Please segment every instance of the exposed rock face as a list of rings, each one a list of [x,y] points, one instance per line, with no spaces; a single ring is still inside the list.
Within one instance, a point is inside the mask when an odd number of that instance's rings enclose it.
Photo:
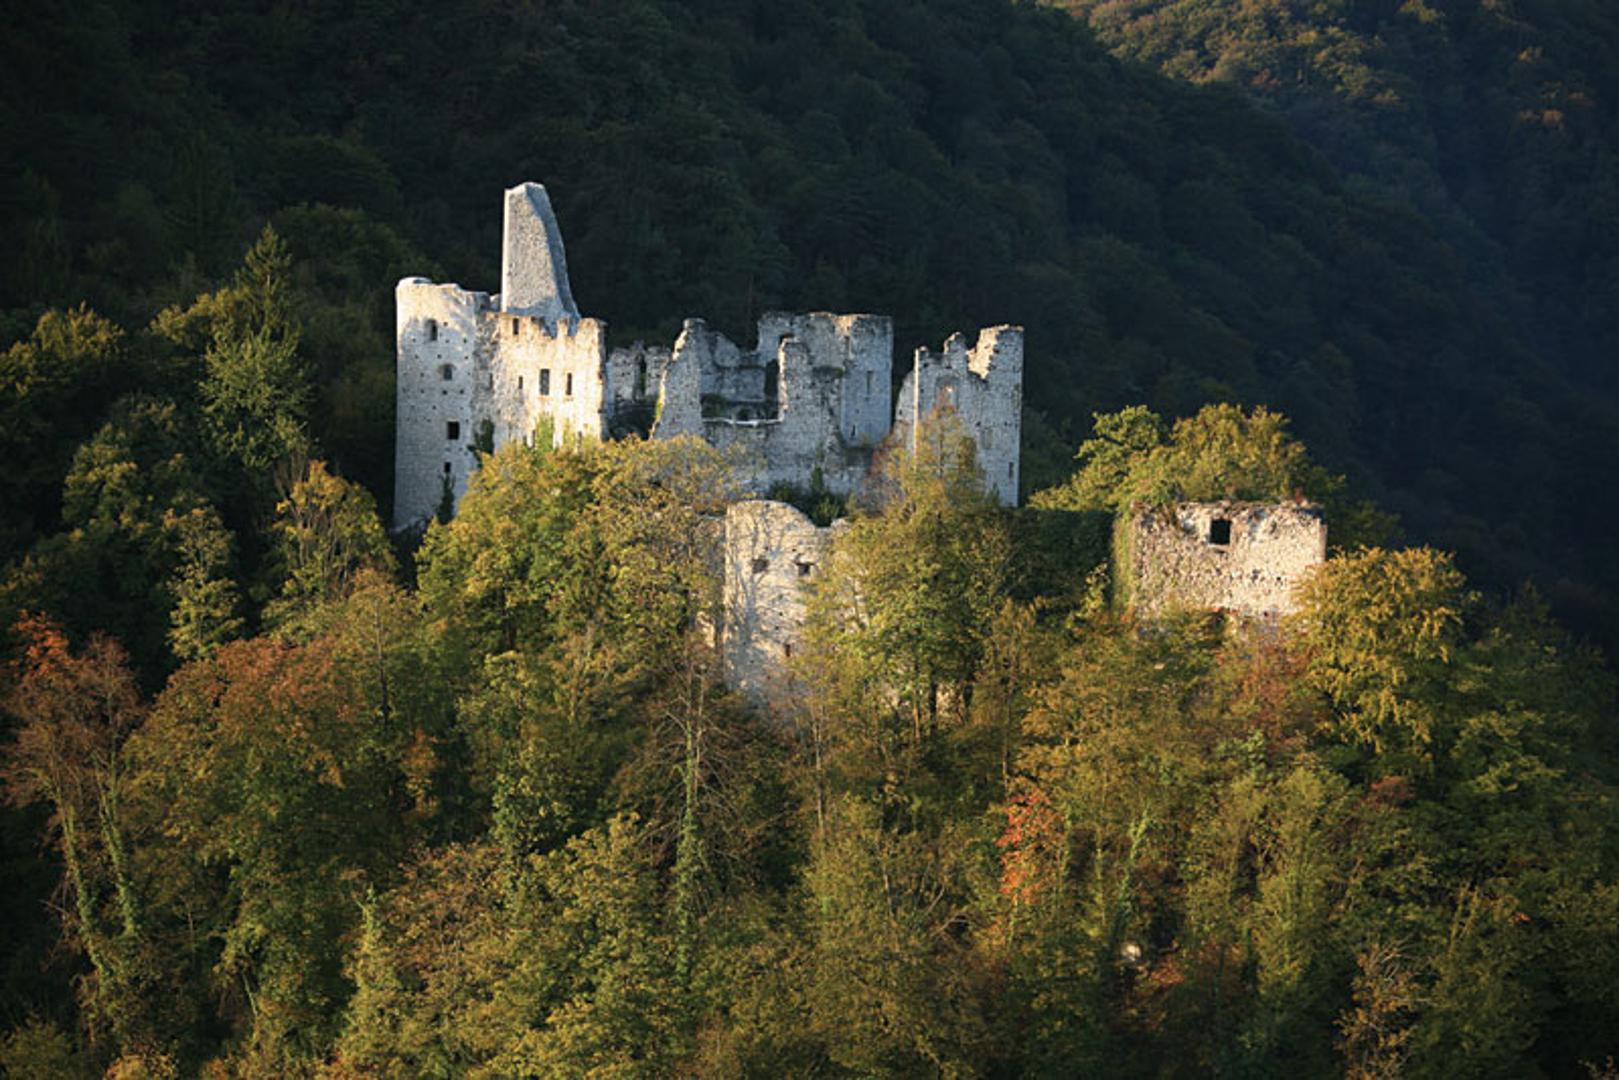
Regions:
[[[806,515],[788,504],[766,500],[750,500],[731,505],[726,514],[724,549],[724,615],[720,644],[728,682],[756,704],[785,703],[793,696],[791,662],[806,616],[805,590],[821,571],[831,544],[843,523],[818,528]]]
[[[1221,609],[1255,620],[1273,620],[1295,610],[1292,588],[1310,568],[1326,559],[1326,524],[1318,508],[1310,504],[1221,502],[1180,504],[1136,510],[1119,520],[1116,527],[1128,531],[1123,538],[1128,565],[1115,569],[1127,575],[1130,602],[1149,615],[1175,607]]]
[[[506,191],[502,293],[498,297],[413,277],[397,286],[398,417],[394,527],[403,529],[427,520],[446,499],[457,503],[476,464],[474,446],[496,447],[549,430],[553,444],[634,432],[664,437],[691,433],[735,454],[749,487],[760,493],[782,483],[850,495],[862,485],[876,448],[897,426],[899,438],[915,440],[916,420],[938,405],[954,407],[977,443],[987,485],[1008,505],[1016,503],[1023,355],[1022,329],[998,326],[981,332],[974,349],[958,334],[937,354],[920,350],[895,414],[892,396],[893,324],[886,316],[767,313],[760,318],[755,346],[745,350],[698,319],[689,319],[673,348],[637,345],[608,352],[605,322],[581,317],[571,295],[561,234],[543,186],[529,182]]]

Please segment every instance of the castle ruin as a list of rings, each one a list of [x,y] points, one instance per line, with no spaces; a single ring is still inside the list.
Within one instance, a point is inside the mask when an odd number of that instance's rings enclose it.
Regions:
[[[543,186],[527,182],[505,192],[501,293],[495,296],[410,276],[397,285],[398,409],[394,527],[413,528],[458,502],[479,459],[473,451],[542,437],[558,447],[578,439],[696,435],[741,462],[743,486],[758,495],[779,484],[849,495],[862,488],[879,445],[889,442],[914,449],[924,418],[937,409],[951,409],[974,441],[986,486],[1004,506],[1017,504],[1024,333],[1014,325],[983,328],[974,343],[954,334],[938,353],[919,348],[895,398],[892,377],[893,323],[887,316],[765,313],[751,349],[740,346],[698,319],[688,319],[673,345],[608,348],[606,323],[580,315],[571,292],[560,231]],[[1292,586],[1325,555],[1326,525],[1313,505],[1222,502],[1139,508],[1116,519],[1115,573],[1131,604],[1148,617],[1176,608],[1218,609],[1269,622],[1293,610]],[[751,498],[729,507],[724,524],[723,605],[717,638],[730,683],[759,705],[791,697],[791,660],[806,616],[805,589],[820,572],[842,523],[823,528],[786,503]]]
[[[1307,503],[1264,503],[1227,501],[1211,503],[1186,502],[1154,507],[1138,507],[1115,522],[1121,533],[1122,565],[1114,568],[1126,585],[1129,603],[1150,616],[1177,607],[1221,610],[1267,623],[1294,611],[1293,588],[1307,571],[1326,558],[1326,523],[1319,508]]]
[[[526,182],[505,192],[501,292],[498,296],[409,276],[397,285],[397,416],[394,528],[415,528],[461,497],[478,462],[473,450],[546,437],[559,446],[578,438],[697,435],[718,448],[737,451],[747,487],[759,494],[779,483],[803,488],[815,481],[832,494],[850,495],[862,485],[877,447],[892,435],[903,443],[916,437],[918,419],[940,404],[952,406],[976,442],[987,485],[1003,504],[1015,505],[1018,490],[1024,332],[1013,325],[982,329],[973,345],[958,333],[937,353],[919,349],[894,404],[892,321],[886,316],[767,313],[759,319],[755,343],[744,349],[698,319],[689,319],[671,348],[642,345],[608,349],[606,323],[580,315],[569,286],[564,245],[544,187]]]

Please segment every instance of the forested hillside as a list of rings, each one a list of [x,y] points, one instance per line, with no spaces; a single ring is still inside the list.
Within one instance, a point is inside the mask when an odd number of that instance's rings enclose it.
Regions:
[[[0,276],[0,581],[3,834],[0,1064],[15,1076],[1004,1075],[1583,1075],[1619,1054],[1619,884],[1614,681],[1584,639],[1619,643],[1619,509],[1592,490],[1619,468],[1605,171],[1609,24],[1595,7],[1529,8],[1438,8],[1230,5],[1100,6],[882,0],[290,6],[113,2],[9,12],[1,53]],[[703,538],[735,486],[721,457],[686,441],[502,452],[486,460],[458,518],[414,539],[385,536],[393,444],[393,283],[407,273],[495,288],[502,188],[528,178],[548,185],[567,243],[575,297],[621,339],[668,337],[693,314],[744,340],[769,307],[892,312],[901,349],[988,322],[1028,327],[1023,511],[1008,515],[982,499],[972,455],[943,417],[919,459],[896,453],[813,584],[795,708],[765,717],[724,690],[709,638],[718,586]],[[1235,635],[1208,613],[1138,623],[1109,577],[1107,515],[1136,501],[1229,496],[1323,501],[1337,550],[1275,634]],[[1567,82],[1543,102],[1492,77],[1519,27],[1541,40],[1525,65]],[[1421,35],[1436,35],[1445,64],[1416,78]]]
[[[1054,4],[1088,20],[1101,40],[1119,54],[1150,63],[1179,80],[1234,85],[1271,109],[1306,141],[1323,152],[1342,175],[1420,211],[1459,255],[1468,278],[1503,308],[1513,326],[1547,356],[1579,380],[1614,390],[1619,342],[1619,76],[1612,59],[1619,44],[1619,18],[1612,6],[1591,0],[1448,0],[1322,0],[1219,4],[1196,0],[1055,0]]]
[[[1247,634],[1211,612],[1170,613],[1148,625],[1108,601],[1107,541],[1090,514],[1133,493],[1207,493],[1210,483],[1263,499],[1332,487],[1274,415],[1223,406],[1167,427],[1142,408],[1102,419],[1075,475],[1028,512],[1006,512],[984,494],[972,447],[948,414],[932,419],[916,453],[888,457],[880,501],[862,503],[809,583],[809,620],[794,656],[795,691],[763,714],[724,691],[708,633],[719,588],[704,526],[733,494],[724,458],[693,439],[531,449],[514,442],[485,461],[453,524],[432,526],[418,554],[419,589],[400,588],[370,500],[317,467],[295,486],[274,519],[286,577],[262,635],[211,643],[149,695],[118,644],[96,634],[77,644],[47,617],[24,620],[3,706],[14,728],[0,783],[59,860],[59,950],[23,938],[13,956],[0,1061],[15,1077],[132,1076],[832,1076],[1573,1075],[1605,1067],[1619,1031],[1619,904],[1612,678],[1552,624],[1534,598],[1488,602],[1435,550],[1359,548],[1319,567],[1284,626]]]

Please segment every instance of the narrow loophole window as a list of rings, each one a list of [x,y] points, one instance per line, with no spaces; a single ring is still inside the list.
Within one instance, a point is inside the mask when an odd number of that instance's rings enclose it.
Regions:
[[[451,463],[446,460],[443,464],[443,471],[445,475],[449,475],[451,471]]]
[[[792,659],[792,645],[789,641],[783,644],[783,654],[785,659]]]
[[[1229,519],[1215,518],[1210,523],[1208,540],[1210,544],[1218,546],[1226,546],[1230,544],[1232,523]]]
[[[428,319],[426,325],[428,341],[437,341],[439,336],[439,327],[437,321],[433,319]]]
[[[539,384],[538,391],[540,396],[548,396],[550,389],[550,369],[541,369],[539,372]]]
[[[446,440],[455,441],[460,439],[460,425],[458,421],[448,421],[446,424]]]
[[[520,320],[514,317],[511,321],[511,328],[513,336],[518,336],[520,333]]]
[[[518,390],[521,391],[524,389],[524,378],[521,374],[518,377]]]
[[[454,366],[449,364],[445,364],[440,366],[440,372],[441,380],[445,381],[449,381],[453,380],[454,372]]]
[[[570,372],[565,375],[565,396],[573,396],[573,374]]]

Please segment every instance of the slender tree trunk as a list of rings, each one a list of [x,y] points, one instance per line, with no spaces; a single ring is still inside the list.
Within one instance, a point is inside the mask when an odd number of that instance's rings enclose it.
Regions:
[[[66,801],[58,797],[57,804],[61,822],[63,856],[70,887],[74,894],[75,911],[80,925],[80,937],[91,965],[104,984],[111,975],[101,948],[101,940],[94,911],[94,899],[89,893],[84,868],[76,813]]]

